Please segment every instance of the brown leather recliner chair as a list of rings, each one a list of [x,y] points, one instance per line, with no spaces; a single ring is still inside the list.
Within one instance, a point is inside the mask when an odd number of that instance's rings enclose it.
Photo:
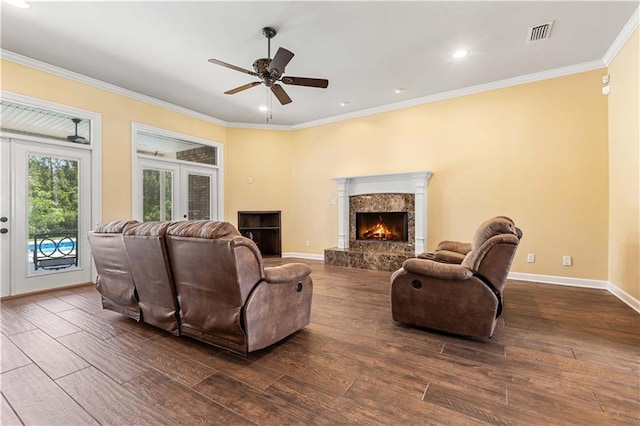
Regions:
[[[422,253],[417,256],[419,258],[434,260],[440,262],[446,263],[461,264],[468,252],[471,252],[471,243],[455,241],[445,240],[440,242],[434,251]],[[512,223],[513,224],[513,220],[506,216],[498,216],[491,218],[486,222],[498,219],[503,219]],[[521,234],[517,237],[521,238]]]
[[[144,223],[133,223],[126,226],[123,232],[123,240],[136,288],[143,322],[158,327],[175,335],[179,335],[178,304],[165,242],[165,235],[167,230],[174,222],[146,222]]]
[[[173,224],[167,231],[167,246],[180,307],[181,328],[179,333],[243,354],[266,347],[304,327],[309,323],[312,292],[311,268],[298,262],[277,267],[265,268],[259,250],[253,241],[242,236],[234,226],[225,222],[189,221]]]
[[[139,322],[141,316],[134,281],[129,261],[126,254],[122,237],[122,233],[126,226],[138,223],[138,221],[115,221],[99,225],[96,229],[88,233],[88,239],[93,255],[98,275],[96,282],[96,288],[101,293],[103,308],[112,310],[128,316]]]
[[[445,263],[430,259],[415,258],[406,260],[401,268],[391,276],[391,297],[392,317],[396,321],[465,336],[492,337],[497,319],[502,311],[502,300],[504,285],[522,233],[509,218],[497,217],[484,222],[476,232],[471,243],[471,249],[465,256],[461,264]]]

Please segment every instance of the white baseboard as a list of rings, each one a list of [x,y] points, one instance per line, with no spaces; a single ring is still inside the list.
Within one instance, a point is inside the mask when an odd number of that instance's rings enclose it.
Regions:
[[[286,253],[282,253],[282,257],[285,258],[297,258],[313,260],[324,260],[324,255],[322,254],[301,253],[293,252],[284,252]]]
[[[509,272],[508,279],[539,282],[541,283],[580,287],[591,288],[607,289],[609,283],[606,281],[577,278],[536,274]]]
[[[607,290],[615,296],[624,302],[637,312],[640,313],[640,300],[636,299],[632,296],[612,283],[608,282]]]
[[[559,285],[588,288],[605,289],[625,303],[640,314],[640,301],[624,291],[614,284],[608,281],[577,278],[545,275],[524,273],[510,272],[508,276],[509,279]]]

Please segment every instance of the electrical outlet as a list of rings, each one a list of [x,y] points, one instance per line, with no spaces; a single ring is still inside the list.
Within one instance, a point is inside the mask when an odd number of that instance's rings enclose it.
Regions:
[[[310,241],[308,240],[305,241],[305,246],[308,247],[310,247]]]
[[[563,256],[562,261],[563,266],[571,266],[572,264],[572,260],[571,256]]]
[[[253,177],[249,176],[247,180],[249,184],[252,184],[253,182]]]
[[[530,263],[534,263],[535,261],[535,254],[527,254],[527,262]]]

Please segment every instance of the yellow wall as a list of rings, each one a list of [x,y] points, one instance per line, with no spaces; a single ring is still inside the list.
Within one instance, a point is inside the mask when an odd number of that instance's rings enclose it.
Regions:
[[[295,131],[226,129],[216,125],[3,60],[2,89],[103,114],[103,221],[131,217],[130,125],[133,121],[225,143],[225,219],[235,223],[238,209],[283,210],[283,251],[318,254],[337,244],[337,207],[329,203],[337,194],[334,176],[424,170],[435,172],[429,184],[428,249],[442,239],[469,240],[477,225],[488,217],[501,214],[512,216],[525,233],[512,271],[606,280],[608,224],[607,99],[600,94],[602,70],[588,72]],[[562,267],[561,256],[574,256],[574,266]],[[536,264],[525,263],[526,253],[536,253]],[[249,175],[255,179],[253,185],[246,182]]]
[[[103,168],[102,217],[103,221],[131,218],[132,214],[131,173],[131,123],[136,122],[172,131],[195,136],[222,143],[226,143],[226,128],[149,104],[37,70],[2,59],[1,89],[6,91],[99,113],[102,115],[102,163]]]
[[[640,86],[639,82],[640,70],[640,36],[637,28],[634,34],[619,53],[609,67],[611,93],[608,97],[609,105],[609,252],[609,281],[635,298],[640,300]]]
[[[282,224],[292,221],[290,204],[291,199],[292,132],[238,129],[228,129],[227,138],[229,142],[227,145],[225,167],[227,171],[225,211],[225,217],[229,221],[237,225],[237,212],[251,210],[282,210]],[[282,245],[285,250],[290,245],[291,227],[283,226]],[[253,183],[247,182],[251,176]]]
[[[432,170],[434,174],[428,186],[428,248],[432,249],[442,239],[469,240],[479,223],[493,215],[509,215],[523,229],[524,235],[512,270],[519,272],[607,280],[608,173],[607,168],[607,98],[601,95],[601,77],[606,70],[588,72],[522,85],[296,131],[294,135],[293,178],[293,223],[295,239],[286,251],[305,252],[304,240],[312,241],[311,252],[318,253],[324,248],[337,245],[337,209],[329,200],[338,196],[336,186],[329,178],[337,176],[420,170]],[[562,266],[562,255],[573,255],[574,266]],[[526,253],[536,254],[536,263],[526,263]]]

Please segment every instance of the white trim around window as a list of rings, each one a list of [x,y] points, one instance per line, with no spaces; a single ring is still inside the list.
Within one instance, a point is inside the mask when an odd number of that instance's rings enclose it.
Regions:
[[[152,158],[158,160],[162,160],[157,157],[151,157],[137,153],[137,141],[136,139],[138,132],[144,132],[166,137],[178,139],[216,148],[216,165],[210,166],[202,164],[196,164],[199,166],[209,167],[217,170],[216,188],[217,194],[217,214],[218,220],[224,220],[224,145],[218,142],[194,136],[171,131],[146,125],[140,123],[132,122],[131,135],[131,159],[132,181],[132,208],[133,218],[142,221],[141,213],[136,207],[136,202],[141,199],[141,184],[138,171],[138,158]],[[174,163],[178,164],[187,162],[179,160],[168,160]]]
[[[74,145],[74,148],[86,149],[91,151],[91,185],[92,189],[91,204],[91,229],[95,228],[102,220],[102,119],[100,113],[94,112],[18,94],[0,90],[0,97],[4,100],[59,112],[71,115],[84,119],[91,120],[91,145]],[[1,136],[17,138],[23,140],[48,143],[55,146],[57,142],[44,138],[33,137],[24,135],[14,135],[6,133]],[[92,277],[97,276],[97,271],[92,263]],[[67,143],[63,146],[69,146]]]

